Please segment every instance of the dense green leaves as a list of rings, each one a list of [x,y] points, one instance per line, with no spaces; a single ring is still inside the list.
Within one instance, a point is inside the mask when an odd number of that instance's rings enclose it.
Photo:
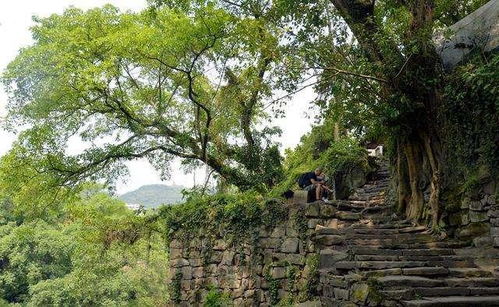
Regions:
[[[40,171],[58,174],[62,185],[74,185],[86,178],[93,180],[104,178],[112,180],[127,173],[123,161],[145,157],[167,178],[169,174],[169,164],[173,157],[183,158],[185,164],[205,163],[228,181],[244,189],[270,182],[266,179],[254,181],[263,174],[261,170],[278,172],[280,163],[275,144],[268,138],[279,131],[272,129],[255,130],[256,124],[265,127],[260,120],[265,117],[262,99],[270,95],[268,74],[273,70],[272,64],[278,56],[276,49],[275,29],[254,18],[239,18],[226,11],[208,5],[192,14],[166,8],[134,14],[121,12],[111,5],[85,12],[75,8],[66,10],[63,15],[55,15],[39,20],[32,30],[35,43],[22,51],[9,66],[2,79],[10,94],[8,121],[10,129],[22,125],[28,128],[22,135],[19,144],[37,160],[45,160],[39,167]],[[69,154],[66,149],[70,140],[85,140],[87,147],[81,153]]]
[[[123,203],[100,192],[96,193],[89,189],[72,203],[62,202],[56,216],[49,218],[49,211],[36,218],[33,211],[30,215],[32,221],[14,222],[20,219],[13,213],[18,205],[4,199],[0,212],[0,298],[11,303],[18,303],[34,306],[48,305],[55,306],[81,305],[104,306],[119,306],[125,304],[135,304],[141,306],[156,306],[167,301],[166,277],[167,255],[161,238],[160,225],[153,222],[149,215],[139,217],[125,207]],[[21,207],[28,211],[31,206],[28,202]],[[52,220],[49,224],[40,218]]]

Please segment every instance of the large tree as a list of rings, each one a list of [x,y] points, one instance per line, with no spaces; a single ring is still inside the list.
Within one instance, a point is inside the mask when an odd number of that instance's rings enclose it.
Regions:
[[[392,163],[395,171],[398,205],[398,209],[414,220],[428,220],[436,228],[441,212],[439,202],[447,168],[442,157],[442,105],[445,76],[433,39],[434,35],[473,11],[487,1],[462,0],[458,1],[438,0],[332,0],[328,1],[282,1],[283,10],[300,26],[293,26],[289,40],[295,51],[290,55],[301,59],[301,71],[319,75],[315,88],[321,95],[318,102],[325,110],[325,115],[341,122],[347,128],[359,130],[361,134],[370,133],[392,143],[394,153]],[[429,191],[428,196],[423,195],[425,190]]]
[[[270,95],[269,85],[274,68],[273,64],[278,57],[275,38],[277,30],[255,18],[245,18],[211,6],[190,13],[166,8],[158,8],[140,13],[122,12],[111,6],[84,12],[78,9],[68,9],[63,14],[37,20],[32,30],[34,42],[31,46],[23,49],[4,74],[3,80],[10,95],[8,122],[10,127],[24,126],[18,145],[26,148],[25,152],[38,157],[38,171],[55,173],[59,176],[61,185],[71,185],[85,179],[114,178],[123,173],[123,161],[145,157],[165,175],[169,174],[169,163],[175,157],[182,158],[185,164],[207,165],[229,183],[244,189],[271,186],[280,175],[280,158],[277,146],[269,138],[280,131],[266,125],[263,100]],[[73,138],[80,138],[91,144],[83,152],[71,155],[66,148]]]

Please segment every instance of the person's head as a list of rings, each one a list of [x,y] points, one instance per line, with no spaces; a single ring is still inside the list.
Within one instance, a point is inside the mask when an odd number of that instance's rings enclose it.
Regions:
[[[315,175],[319,176],[323,171],[321,167],[317,167],[319,168],[316,168],[314,172],[315,172]]]

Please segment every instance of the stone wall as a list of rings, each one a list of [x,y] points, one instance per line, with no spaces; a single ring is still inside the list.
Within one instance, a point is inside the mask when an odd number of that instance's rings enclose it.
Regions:
[[[454,209],[449,215],[449,224],[454,236],[460,239],[467,240],[472,240],[474,245],[478,247],[490,246],[499,247],[499,205],[496,201],[497,185],[495,181],[491,180],[481,185],[481,187],[474,188],[472,193],[465,193],[461,200],[460,204],[455,204]]]
[[[272,226],[246,229],[244,237],[233,237],[222,228],[215,236],[201,233],[186,237],[173,232],[170,244],[170,270],[171,300],[173,305],[188,306],[202,305],[209,293],[226,293],[236,306],[259,306],[273,305],[281,301],[291,301],[298,303],[317,299],[318,271],[318,249],[312,240],[316,224],[335,225],[339,222],[334,218],[335,210],[331,205],[315,203],[286,205],[288,214],[282,221]]]

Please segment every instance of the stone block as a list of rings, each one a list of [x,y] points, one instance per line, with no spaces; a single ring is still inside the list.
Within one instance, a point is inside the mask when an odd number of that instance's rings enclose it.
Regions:
[[[486,199],[487,204],[492,205],[496,205],[496,199],[494,195],[488,195]]]
[[[239,297],[240,298],[236,298],[233,300],[234,306],[244,306],[244,299]]]
[[[187,291],[189,291],[191,288],[191,281],[189,280],[181,280],[180,282],[180,286],[182,290]]]
[[[466,197],[462,199],[460,208],[463,209],[469,209],[471,200],[470,199],[469,197]]]
[[[342,289],[337,288],[333,289],[335,299],[336,298],[342,300],[348,300],[349,298],[349,291],[345,289]]]
[[[360,303],[362,306],[365,303],[369,294],[369,287],[367,284],[363,283],[357,283],[352,286],[351,300],[356,303]]]
[[[295,265],[304,265],[304,261],[305,261],[303,256],[298,254],[286,254],[283,259],[283,260]]]
[[[499,210],[490,210],[487,212],[487,216],[491,218],[499,218]]]
[[[486,236],[482,236],[474,238],[473,241],[474,246],[482,248],[483,247],[485,247],[492,246],[493,242],[492,237],[488,235],[484,235]]]
[[[240,287],[232,291],[231,295],[233,299],[241,298],[243,296],[246,289],[242,288],[244,287]],[[237,304],[236,306],[241,306],[241,304]],[[236,299],[234,302],[235,303]]]
[[[261,282],[262,278],[258,277],[255,277],[248,280],[248,288],[251,289],[259,289],[261,286]]]
[[[499,236],[495,236],[497,237],[493,237],[493,246],[495,247],[499,247]]]
[[[223,254],[221,262],[222,265],[232,266],[233,265],[235,253],[231,251],[225,251]]]
[[[215,276],[218,276],[218,266],[215,264],[211,264],[204,266],[205,272],[207,274]]]
[[[325,227],[321,225],[317,225],[315,229],[315,233],[318,235],[339,235],[340,233],[340,232],[337,228]]]
[[[212,286],[218,288],[220,283],[219,282],[218,278],[212,277],[207,277],[209,278],[205,278],[204,282],[206,285],[207,286]]]
[[[336,245],[342,244],[345,240],[344,236],[338,235],[316,235],[314,241],[321,245],[327,246]]]
[[[499,236],[499,227],[491,227],[490,231],[490,235],[493,236]]]
[[[345,211],[340,211],[335,213],[336,217],[342,220],[349,220],[347,221],[359,220],[361,217],[360,213],[356,213]]]
[[[329,268],[334,267],[334,264],[339,261],[347,260],[348,258],[348,254],[344,252],[336,251],[321,251],[320,258],[319,257],[320,261],[319,267],[322,268]]]
[[[320,300],[316,300],[314,301],[308,301],[294,305],[296,307],[321,307],[322,305]]]
[[[299,234],[296,228],[292,226],[288,226],[287,228],[286,226],[286,235],[290,237],[297,237]]]
[[[216,251],[222,251],[226,249],[227,248],[227,244],[224,240],[220,239],[216,240],[215,241],[212,249]]]
[[[309,219],[308,222],[308,228],[311,229],[315,229],[317,225],[321,223],[321,220],[319,219]]]
[[[178,258],[178,259],[173,260],[170,262],[170,266],[175,268],[180,267],[189,266],[189,261],[186,259],[182,258]]]
[[[183,250],[179,248],[172,248],[170,249],[169,258],[171,259],[175,259],[182,258],[182,252]]]
[[[331,205],[329,204],[321,204],[320,207],[320,213],[321,217],[326,218],[334,217],[334,216],[337,211],[337,209]]]
[[[325,221],[324,226],[330,228],[338,228],[338,219],[330,219]]]
[[[272,231],[270,235],[270,237],[276,238],[283,237],[284,237],[286,232],[284,227],[275,227]]]
[[[266,238],[270,236],[269,230],[264,226],[261,226],[258,232],[258,236],[261,238]]]
[[[195,278],[200,278],[204,277],[204,268],[202,267],[199,267],[192,269],[192,277]]]
[[[175,248],[179,249],[183,248],[183,246],[182,242],[176,239],[175,239],[170,242],[170,248]]]
[[[470,204],[469,208],[472,210],[477,211],[482,211],[484,206],[485,202],[479,201],[471,201]]]
[[[487,221],[489,218],[485,212],[474,211],[470,211],[469,214],[470,220],[472,223],[481,222]]]
[[[240,280],[237,279],[233,276],[222,276],[224,277],[220,277],[220,287],[226,289],[236,289],[240,287]]]
[[[209,264],[217,264],[221,262],[223,257],[223,252],[219,251],[213,251],[206,261]]]
[[[272,278],[277,279],[281,279],[286,278],[287,274],[286,275],[287,271],[286,267],[273,267],[270,272]]]
[[[189,259],[189,262],[190,266],[194,267],[198,267],[203,265],[203,260],[200,258],[191,258],[193,259]]]
[[[300,190],[296,190],[292,192],[294,192],[293,199],[293,203],[296,204],[306,204],[308,200],[308,191]]]
[[[200,246],[202,246],[201,241],[201,240],[197,238],[194,238],[190,240],[188,244],[191,249],[195,249],[199,247]]]
[[[262,265],[253,265],[252,267],[251,265],[250,271],[251,269],[251,274],[254,275],[260,276],[262,275],[263,267]]]
[[[281,240],[278,238],[264,238],[260,240],[260,246],[264,248],[270,248],[274,249],[279,247],[281,243]]]
[[[180,271],[182,275],[182,279],[184,280],[188,280],[192,279],[192,268],[188,266],[187,266],[180,268]]]
[[[297,253],[298,251],[299,239],[297,238],[288,238],[286,239],[285,239],[281,247],[281,251],[285,253]]]
[[[305,211],[305,216],[310,217],[319,217],[320,213],[320,203],[318,202],[312,202],[314,203],[307,204]]]

